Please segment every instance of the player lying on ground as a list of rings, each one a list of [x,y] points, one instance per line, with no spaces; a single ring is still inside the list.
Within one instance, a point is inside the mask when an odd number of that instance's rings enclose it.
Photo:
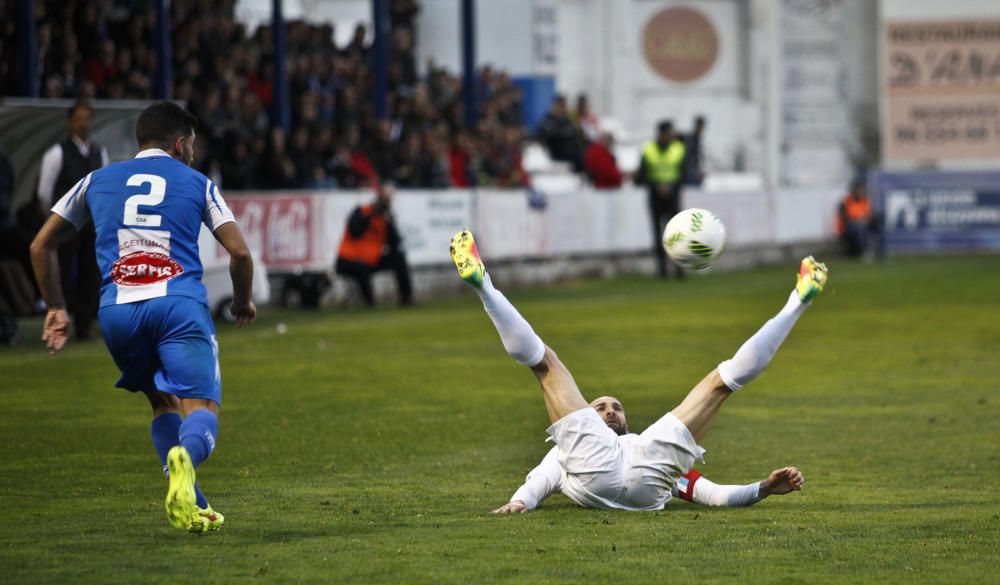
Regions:
[[[165,508],[171,525],[196,533],[221,528],[225,518],[213,510],[195,482],[195,470],[215,448],[221,399],[221,384],[216,337],[207,302],[198,247],[199,228],[204,223],[230,255],[233,294],[232,313],[240,325],[253,321],[257,312],[252,301],[252,259],[243,236],[214,183],[189,166],[193,159],[196,119],[172,102],[158,102],[146,108],[135,123],[139,152],[133,160],[116,163],[89,174],[59,200],[31,246],[32,263],[47,309],[43,337],[53,355],[63,348],[67,338],[68,320],[62,296],[55,251],[60,241],[92,220],[95,226],[97,258],[102,278],[99,317],[105,342],[122,374],[115,386],[145,394],[152,408],[151,438],[169,482]]]
[[[687,499],[715,505],[749,505],[770,494],[782,494],[801,489],[804,477],[796,468],[775,469],[766,480],[747,486],[717,486],[690,472],[696,460],[703,460],[704,449],[697,443],[705,436],[724,400],[762,372],[799,317],[822,290],[827,278],[827,268],[809,256],[802,261],[795,289],[791,293],[786,305],[735,353],[700,381],[680,404],[640,434],[629,434],[620,401],[605,396],[588,405],[568,370],[551,349],[547,347],[503,294],[494,288],[480,258],[471,233],[462,230],[451,241],[451,253],[461,277],[477,291],[511,358],[531,368],[541,385],[544,402],[552,425],[546,430],[556,445],[533,471],[507,504],[494,512],[502,513],[530,511],[548,495],[559,491],[581,506],[606,509],[662,510],[675,491]]]

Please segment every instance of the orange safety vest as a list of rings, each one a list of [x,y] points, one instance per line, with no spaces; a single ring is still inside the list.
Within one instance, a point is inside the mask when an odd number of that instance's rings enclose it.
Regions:
[[[387,242],[388,236],[388,226],[385,220],[381,215],[375,214],[373,205],[369,204],[361,207],[362,214],[370,218],[369,226],[363,234],[357,239],[351,237],[349,230],[345,228],[338,254],[338,258],[366,263],[371,266],[378,265],[382,255],[382,251]]]
[[[867,198],[857,199],[849,195],[843,200],[843,215],[838,215],[838,233],[843,234],[846,227],[845,222],[864,221],[870,219],[870,200]]]

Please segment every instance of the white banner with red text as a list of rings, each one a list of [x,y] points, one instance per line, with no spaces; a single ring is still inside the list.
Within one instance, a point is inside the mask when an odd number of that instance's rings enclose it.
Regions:
[[[650,250],[655,240],[645,191],[635,187],[612,191],[587,189],[541,196],[520,190],[488,190],[397,191],[392,206],[394,219],[401,234],[409,262],[414,266],[444,265],[450,262],[448,249],[451,236],[463,227],[473,230],[484,258],[496,260],[528,259],[641,252]],[[333,266],[348,217],[355,207],[373,200],[371,192],[226,193],[225,197],[258,261],[274,272],[326,271]],[[727,248],[832,239],[836,206],[842,194],[839,188],[799,189],[770,193],[762,191],[708,192],[685,190],[682,206],[709,208],[721,218],[728,229]],[[202,256],[206,266],[226,262],[226,254],[205,229],[201,238]]]

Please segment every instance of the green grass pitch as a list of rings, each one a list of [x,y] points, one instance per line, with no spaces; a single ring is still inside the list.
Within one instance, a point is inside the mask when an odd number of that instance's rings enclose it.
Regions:
[[[149,439],[146,400],[111,387],[118,374],[102,343],[73,346],[51,359],[37,340],[38,320],[25,325],[31,340],[0,354],[0,584],[405,583],[998,583],[1000,572],[1000,256],[899,259],[880,266],[833,259],[828,289],[799,322],[766,373],[727,402],[703,444],[709,452],[701,471],[719,483],[750,483],[780,465],[798,465],[806,475],[806,490],[745,509],[706,508],[674,501],[661,513],[627,513],[581,509],[557,495],[529,515],[493,518],[487,511],[503,504],[545,452],[546,413],[532,374],[508,358],[473,293],[407,310],[389,308],[316,313],[266,310],[251,328],[219,327],[225,393],[218,448],[199,473],[203,488],[228,521],[222,532],[193,537],[170,528],[163,515],[164,480]],[[511,292],[510,297],[573,372],[586,397],[612,393],[623,400],[633,430],[640,430],[678,403],[688,389],[781,307],[793,283],[794,266],[668,282],[631,278]]]

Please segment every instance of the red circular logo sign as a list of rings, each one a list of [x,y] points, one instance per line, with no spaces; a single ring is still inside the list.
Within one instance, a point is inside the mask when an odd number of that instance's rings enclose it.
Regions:
[[[675,7],[663,10],[657,13],[647,22],[642,35],[642,52],[649,66],[661,76],[671,81],[680,82],[689,82],[701,78],[711,69],[718,57],[719,41],[714,26],[701,12],[689,8]]]
[[[116,284],[126,286],[143,286],[169,280],[184,272],[183,268],[177,261],[162,253],[146,251],[138,251],[119,258],[112,266],[111,275],[112,279]]]

